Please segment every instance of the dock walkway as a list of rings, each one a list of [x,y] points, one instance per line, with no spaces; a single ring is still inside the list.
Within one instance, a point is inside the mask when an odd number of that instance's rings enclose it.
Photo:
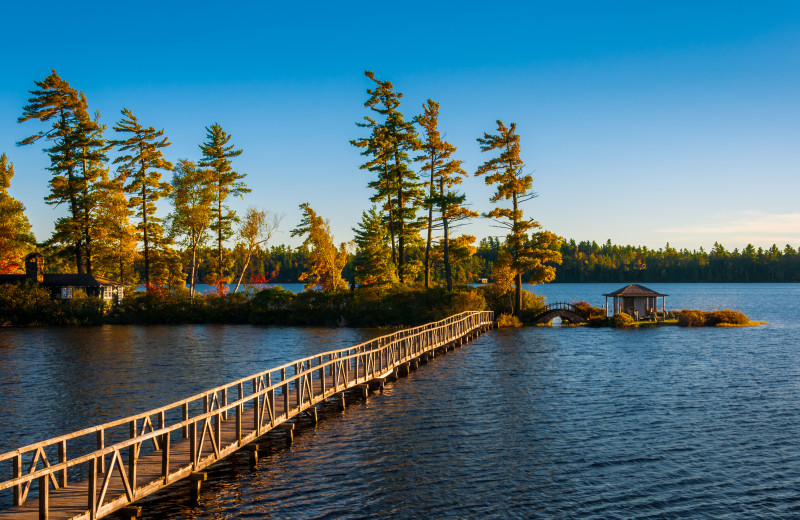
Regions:
[[[0,493],[12,492],[13,507],[0,511],[0,520],[27,520],[96,519],[120,510],[157,491],[187,478],[195,482],[195,491],[205,477],[202,470],[249,445],[272,430],[293,428],[289,421],[305,413],[316,419],[316,405],[332,398],[344,399],[344,391],[380,382],[387,376],[443,349],[465,342],[493,326],[493,312],[464,312],[441,321],[392,333],[352,347],[308,357],[240,379],[163,407],[26,446],[0,455],[0,464],[12,463],[13,479],[0,482]],[[73,448],[68,457],[68,444],[72,446],[92,446],[88,449]]]

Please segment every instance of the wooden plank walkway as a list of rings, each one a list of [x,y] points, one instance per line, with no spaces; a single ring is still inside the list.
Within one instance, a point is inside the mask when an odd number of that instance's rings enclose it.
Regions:
[[[343,399],[345,391],[380,381],[388,375],[404,369],[407,373],[411,364],[442,349],[461,344],[493,326],[493,314],[487,311],[462,313],[441,321],[383,336],[353,347],[304,358],[230,383],[160,408],[37,443],[0,455],[0,463],[11,463],[14,477],[0,483],[0,493],[12,493],[14,506],[0,512],[0,520],[89,519],[101,518],[174,483],[188,478],[194,481],[196,491],[204,477],[202,470],[245,447],[303,413],[312,413],[316,419],[316,405],[333,397]],[[68,442],[72,445],[92,446],[83,453],[67,455]],[[120,436],[120,431],[125,432],[125,440],[106,445],[106,439]],[[52,457],[57,452],[57,461],[49,462],[48,451]],[[38,499],[27,499],[35,490]]]

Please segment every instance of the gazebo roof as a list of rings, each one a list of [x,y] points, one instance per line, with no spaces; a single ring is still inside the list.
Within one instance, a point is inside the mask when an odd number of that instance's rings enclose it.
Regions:
[[[655,292],[650,289],[638,284],[630,284],[625,287],[611,293],[602,295],[608,297],[664,297],[669,295]]]

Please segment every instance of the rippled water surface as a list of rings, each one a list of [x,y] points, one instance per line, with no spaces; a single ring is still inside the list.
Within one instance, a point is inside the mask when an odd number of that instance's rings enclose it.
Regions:
[[[199,507],[188,504],[186,488],[177,488],[144,502],[145,518],[617,518],[800,518],[800,325],[800,287],[793,285],[652,284],[653,289],[669,294],[667,307],[734,308],[771,324],[759,328],[629,330],[546,327],[494,330],[387,386],[385,392],[351,404],[343,413],[326,408],[321,423],[301,429],[291,449],[273,451],[251,472],[244,460],[222,464],[204,488]],[[379,331],[196,326],[0,330],[0,452],[44,428],[54,435],[72,427],[66,416],[114,418],[178,398],[301,355],[358,343]],[[583,299],[600,306],[603,294],[619,285],[551,285],[540,289],[552,301]],[[32,406],[45,410],[46,424],[29,412]]]

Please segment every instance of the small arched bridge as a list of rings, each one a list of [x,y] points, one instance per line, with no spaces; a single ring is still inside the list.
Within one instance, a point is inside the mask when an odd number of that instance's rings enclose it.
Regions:
[[[566,302],[556,302],[558,303],[547,304],[533,319],[534,323],[539,324],[548,323],[557,317],[572,323],[584,323],[588,321],[576,312],[576,308],[574,304]]]

